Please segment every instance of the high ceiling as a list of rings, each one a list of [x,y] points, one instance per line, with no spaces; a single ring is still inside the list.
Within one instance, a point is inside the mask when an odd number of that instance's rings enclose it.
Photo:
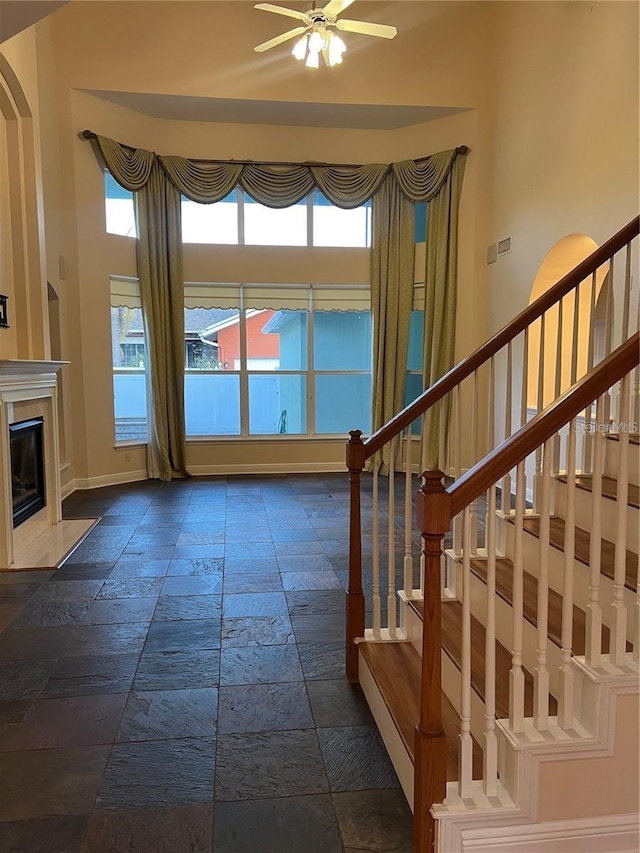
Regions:
[[[21,31],[31,26],[60,7],[66,4],[67,0],[0,0],[0,43],[7,40]]]

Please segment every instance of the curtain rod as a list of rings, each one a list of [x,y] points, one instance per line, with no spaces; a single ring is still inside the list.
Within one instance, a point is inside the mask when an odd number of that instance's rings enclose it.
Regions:
[[[327,166],[350,167],[359,166],[363,164],[341,164],[333,163],[329,164],[313,161],[299,162],[267,161],[245,160],[231,160],[187,158],[195,161],[193,162],[203,162],[221,164],[250,165],[261,166]],[[78,136],[84,140],[96,140],[97,134],[88,130],[84,130]],[[457,154],[466,154],[470,150],[468,146],[463,145],[456,148]],[[416,163],[423,162],[429,159],[430,155],[414,159]],[[133,151],[136,147],[120,143],[123,147]]]

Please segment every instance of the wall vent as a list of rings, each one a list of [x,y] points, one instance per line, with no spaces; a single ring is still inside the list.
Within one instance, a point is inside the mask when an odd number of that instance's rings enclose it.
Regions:
[[[488,265],[496,262],[497,258],[497,244],[495,243],[487,247],[487,263]]]
[[[501,240],[497,243],[497,253],[498,257],[499,257],[511,251],[511,238],[509,237]]]

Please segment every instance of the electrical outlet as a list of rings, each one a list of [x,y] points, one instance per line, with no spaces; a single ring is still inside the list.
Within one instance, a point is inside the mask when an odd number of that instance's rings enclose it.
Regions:
[[[125,453],[124,456],[124,461],[128,463],[129,461],[130,463],[130,453]]]

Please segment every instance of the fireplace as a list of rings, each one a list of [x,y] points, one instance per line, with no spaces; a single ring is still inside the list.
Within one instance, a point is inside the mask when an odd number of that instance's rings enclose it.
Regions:
[[[9,425],[11,468],[11,481],[13,512],[13,526],[16,528],[46,505],[43,448],[43,418],[39,417]]]

